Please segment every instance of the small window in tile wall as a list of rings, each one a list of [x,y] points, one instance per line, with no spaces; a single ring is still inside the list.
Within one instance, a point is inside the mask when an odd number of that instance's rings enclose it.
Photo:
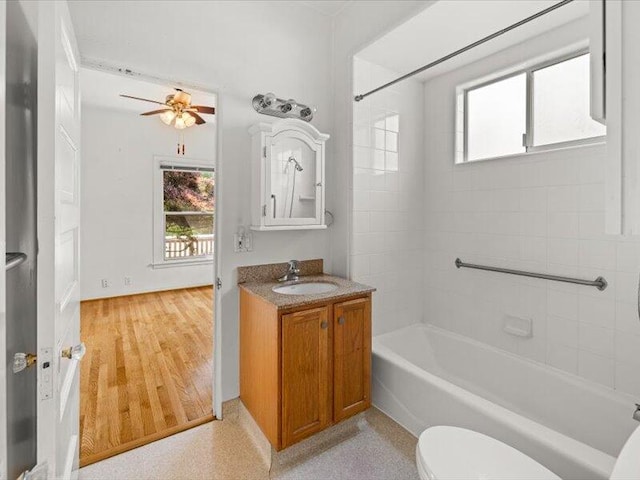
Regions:
[[[490,81],[458,89],[458,98],[456,140],[456,164],[594,143],[604,142],[606,137],[606,127],[591,118],[589,113],[590,87],[589,52],[579,52],[522,69]]]
[[[385,112],[374,116],[373,143],[374,149],[373,168],[381,170],[394,171],[398,171],[398,152],[399,118],[399,114],[394,112]]]

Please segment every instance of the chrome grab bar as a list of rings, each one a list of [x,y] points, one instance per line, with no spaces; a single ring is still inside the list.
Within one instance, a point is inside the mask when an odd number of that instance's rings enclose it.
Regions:
[[[503,268],[466,263],[459,258],[456,258],[455,262],[456,268],[469,268],[495,272],[521,276],[530,277],[549,280],[595,287],[602,291],[606,289],[608,285],[607,281],[601,276],[597,277],[594,281],[575,278],[548,274],[539,273]]]
[[[19,252],[9,252],[5,254],[5,270],[9,270],[23,263],[27,259],[27,255],[23,253]]]

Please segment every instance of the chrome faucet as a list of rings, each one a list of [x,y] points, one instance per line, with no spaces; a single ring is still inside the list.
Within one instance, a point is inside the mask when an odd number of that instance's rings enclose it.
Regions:
[[[297,260],[290,260],[288,263],[288,269],[286,273],[281,277],[277,280],[280,282],[295,281],[299,280],[299,275],[300,271]]]

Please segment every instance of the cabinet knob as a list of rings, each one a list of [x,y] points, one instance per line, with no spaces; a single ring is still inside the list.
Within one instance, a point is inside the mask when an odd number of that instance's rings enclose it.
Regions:
[[[320,325],[322,329],[327,329],[328,327],[328,322],[326,321],[322,321]]]
[[[338,319],[338,323],[339,325],[343,325],[345,322],[345,320],[343,316],[340,316]]]

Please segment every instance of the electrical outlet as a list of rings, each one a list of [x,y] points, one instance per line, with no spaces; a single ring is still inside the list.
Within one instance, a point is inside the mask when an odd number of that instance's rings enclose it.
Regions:
[[[244,250],[245,252],[249,252],[253,251],[253,235],[250,233],[245,233],[244,236]]]
[[[126,286],[130,286],[132,285],[132,281],[131,277],[124,277],[124,285]]]
[[[102,288],[108,288],[110,287],[110,283],[108,279],[103,279],[102,278],[101,283]]]

